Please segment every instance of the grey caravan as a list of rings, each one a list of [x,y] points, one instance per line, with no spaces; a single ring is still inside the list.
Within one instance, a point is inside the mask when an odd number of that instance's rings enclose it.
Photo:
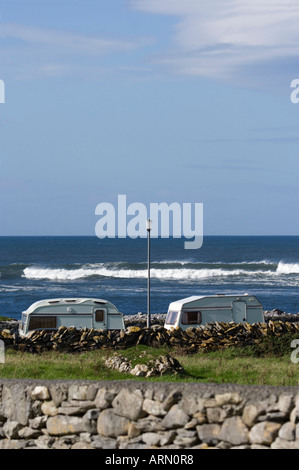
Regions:
[[[211,322],[221,322],[230,323],[228,322],[242,323],[246,322],[251,323],[264,322],[263,306],[257,298],[253,295],[246,294],[236,295],[223,295],[199,296],[193,296],[170,303],[164,326],[164,328],[169,329],[178,327],[182,329],[187,329],[187,327],[204,325]]]
[[[118,330],[125,329],[123,316],[111,302],[102,299],[84,298],[67,298],[63,299],[51,299],[38,301],[30,306],[27,310],[22,313],[22,324],[19,332],[25,334],[32,330],[56,330],[61,326],[70,327],[74,327],[78,329],[84,328],[107,329]]]

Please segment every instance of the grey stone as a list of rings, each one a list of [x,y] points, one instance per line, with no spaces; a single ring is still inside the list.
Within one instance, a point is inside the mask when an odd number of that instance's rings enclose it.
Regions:
[[[147,365],[145,364],[137,364],[134,368],[130,370],[130,374],[133,375],[141,377],[145,377],[149,371],[149,369]],[[122,370],[120,369],[119,369],[120,371]]]
[[[139,429],[139,434],[141,434],[147,432],[155,432],[162,431],[165,429],[162,425],[162,418],[158,417],[150,416],[147,417],[139,420],[138,422],[134,423],[130,423],[130,426],[134,426],[138,431]]]
[[[286,440],[279,437],[275,439],[275,441],[270,445],[271,449],[291,449],[289,450],[295,449],[299,449],[299,440],[293,441]]]
[[[24,439],[4,439],[0,440],[0,449],[23,449],[26,447],[27,443],[28,442]]]
[[[158,401],[149,399],[144,399],[143,404],[143,410],[147,413],[156,416],[165,416],[166,414],[166,412],[163,407],[163,404]]]
[[[53,449],[61,450],[70,449],[72,444],[64,442],[59,439],[58,439],[53,443],[52,448]]]
[[[29,420],[29,424],[32,429],[40,429],[46,426],[47,418],[47,416],[43,415],[45,416],[38,416],[34,418]]]
[[[281,424],[269,421],[265,421],[254,425],[250,431],[249,435],[251,443],[255,444],[270,445],[275,439],[278,434]]]
[[[222,423],[228,415],[228,411],[220,407],[216,407],[214,408],[207,408],[206,413],[207,419],[209,423]]]
[[[196,427],[199,439],[204,443],[211,444],[217,444],[220,439],[221,426],[218,424],[203,424]]]
[[[215,397],[215,399],[217,406],[222,406],[228,404],[240,404],[238,403],[242,402],[242,398],[239,393],[235,392],[229,392],[221,394],[216,394]]]
[[[166,446],[173,443],[174,440],[177,434],[176,431],[172,431],[174,430],[166,432],[160,434],[160,445],[161,447]]]
[[[88,421],[76,416],[56,415],[58,416],[50,417],[47,421],[47,429],[50,435],[61,436],[71,434],[78,434],[82,432],[90,432],[90,424]]]
[[[85,413],[90,409],[94,408],[95,406],[94,401],[82,400],[69,400],[71,401],[62,402],[61,406],[57,409],[59,414],[72,415],[81,415]]]
[[[81,441],[88,442],[90,443],[92,438],[92,434],[88,432],[84,432],[79,434],[79,440]]]
[[[261,404],[262,403],[257,403],[255,404],[249,404],[244,407],[242,417],[242,421],[249,427],[250,427],[255,423],[256,423],[259,416],[261,414],[266,410],[266,406]]]
[[[166,415],[163,419],[161,423],[162,426],[169,429],[177,428],[185,426],[189,420],[189,416],[181,409],[179,405],[173,405]]]
[[[117,447],[117,443],[116,439],[114,439],[98,435],[94,436],[91,442],[92,447],[96,448],[97,449],[116,449]]]
[[[130,421],[126,418],[115,414],[112,409],[106,409],[101,412],[98,418],[97,423],[97,429],[98,433],[107,437],[118,437],[116,436],[127,434]]]
[[[50,397],[50,395],[47,387],[45,386],[36,386],[32,392],[31,393],[31,398],[34,400],[48,400]]]
[[[2,401],[3,413],[6,418],[24,425],[28,425],[29,418],[33,418],[32,411],[32,407],[31,392],[30,388],[28,389],[21,385],[14,384],[12,385],[4,385],[2,391]]]
[[[204,407],[204,408],[208,408],[209,406],[209,408],[218,406],[217,402],[216,402],[215,398],[210,398],[212,397],[204,399],[202,403]]]
[[[154,390],[150,389],[146,389],[144,392],[144,398],[146,399],[153,400],[154,398]],[[162,401],[160,400],[158,399],[158,401]]]
[[[20,438],[29,439],[34,439],[41,435],[41,431],[37,429],[33,429],[29,427],[23,427],[23,428],[19,430],[18,434]]]
[[[142,441],[149,446],[156,446],[160,443],[161,437],[159,434],[151,432],[149,432],[141,435]]]
[[[143,399],[142,394],[138,390],[134,391],[130,391],[126,389],[122,389],[114,399],[112,403],[113,408],[115,413],[128,419],[136,421],[141,418],[147,415],[143,408]]]
[[[98,409],[93,408],[91,409],[87,409],[89,410],[85,413],[84,418],[90,420],[97,420],[98,417],[100,413],[100,410]]]
[[[141,443],[134,443],[128,442],[124,442],[119,445],[119,449],[129,449],[133,450],[146,449],[148,448],[147,444]]]
[[[253,444],[249,447],[252,449],[268,449],[271,447],[267,446],[258,444]]]
[[[184,436],[177,436],[173,442],[174,445],[185,448],[189,448],[195,445],[199,442],[198,436],[197,435],[192,437]]]
[[[229,447],[234,450],[235,449],[240,449],[238,450],[243,449],[251,449],[251,446],[249,445],[241,445],[239,446],[235,446]]]
[[[278,434],[279,437],[285,440],[291,441],[295,440],[295,424],[290,422],[285,422],[281,427]]]
[[[283,422],[285,421],[287,417],[287,413],[278,411],[270,411],[264,415],[260,415],[257,419],[258,422],[264,421],[268,421]]]
[[[141,434],[141,430],[137,427],[135,422],[130,422],[128,428],[128,436],[130,439],[133,438],[137,437]]]
[[[231,443],[232,445],[237,446],[249,443],[249,438],[248,429],[239,416],[226,419],[222,426],[220,436],[221,440],[227,441]]]
[[[40,435],[35,441],[35,443],[38,448],[45,449],[51,448],[52,444],[55,442],[55,438],[47,435]]]
[[[68,392],[68,399],[71,400],[88,400],[89,397],[88,396],[89,386],[87,385],[70,385]]]
[[[197,436],[197,434],[196,430],[188,430],[184,428],[180,428],[176,430],[177,435],[187,437],[192,437]]]
[[[171,392],[170,392],[163,402],[163,407],[165,411],[169,411],[170,409],[173,405],[178,403],[181,398],[182,394],[179,390],[175,390]]]
[[[146,396],[146,398],[150,398],[158,401],[162,403],[163,402],[164,402],[168,395],[166,394],[164,389],[158,389],[154,391],[152,391],[152,396]]]
[[[294,399],[292,395],[291,395],[284,394],[279,396],[278,402],[277,406],[279,411],[286,413],[290,413],[294,405]]]
[[[187,430],[191,429],[195,429],[198,424],[200,424],[198,419],[194,418],[192,418],[184,427],[184,429],[188,429]]]
[[[50,401],[45,401],[45,402],[41,404],[41,410],[44,415],[50,416],[54,416],[58,414],[58,410],[53,401],[52,400]]]
[[[197,422],[197,424],[203,424],[207,423],[207,417],[205,412],[202,412],[200,411],[198,412],[193,415],[193,420],[194,418]]]
[[[295,424],[299,422],[299,411],[296,407],[291,411],[290,416],[290,421]]]
[[[183,411],[190,416],[191,416],[198,411],[198,406],[197,397],[193,396],[183,396],[180,402],[180,405]]]
[[[95,449],[90,443],[82,441],[79,441],[71,445],[71,449]]]
[[[6,437],[12,439],[17,438],[20,436],[18,434],[20,429],[22,429],[23,425],[16,421],[7,420],[5,424],[4,424],[2,429],[4,434]]]
[[[67,400],[68,394],[68,386],[64,384],[60,384],[54,383],[55,384],[50,384],[48,388],[52,399],[56,407],[59,407],[61,403],[65,400]]]
[[[113,389],[107,389],[103,387],[104,388],[99,389],[95,398],[95,406],[100,409],[107,409],[111,404],[117,394],[116,390],[112,388]]]
[[[39,416],[43,414],[41,408],[41,407],[44,402],[37,400],[32,403],[31,410],[32,411],[31,415],[29,419],[29,421],[35,417]]]

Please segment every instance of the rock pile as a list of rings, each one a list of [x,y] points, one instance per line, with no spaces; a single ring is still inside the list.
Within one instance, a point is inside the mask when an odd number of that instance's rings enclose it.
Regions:
[[[292,322],[299,322],[299,313],[293,314],[287,313],[277,308],[270,311],[264,311],[264,318],[266,323],[271,320],[275,321]],[[124,319],[126,327],[133,326],[146,327],[147,323],[147,315],[140,313],[133,315],[126,315]],[[161,313],[151,314],[151,325],[159,325],[163,326],[166,318],[166,314]]]
[[[141,377],[149,377],[160,376],[168,374],[172,374],[176,375],[184,373],[183,367],[181,365],[177,360],[169,355],[162,355],[155,359],[150,360],[147,364],[137,364],[133,367],[130,361],[119,354],[115,353],[105,361],[105,366],[109,368],[115,369],[121,372],[129,373],[129,374]]]
[[[277,321],[278,320],[286,322],[298,322],[299,320],[299,314],[292,314],[284,312],[281,310],[276,308],[271,311],[264,311],[264,318],[266,322],[270,321],[271,320]]]
[[[147,325],[147,315],[140,312],[138,314],[132,315],[125,315],[124,318],[124,322],[126,327],[132,326],[136,326],[142,328],[146,327]],[[151,314],[151,325],[157,325],[164,326],[165,321],[166,317],[166,314],[161,313],[157,313],[155,314]]]

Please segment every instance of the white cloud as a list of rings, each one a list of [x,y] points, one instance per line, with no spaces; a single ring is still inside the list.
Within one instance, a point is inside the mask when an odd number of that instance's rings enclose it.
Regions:
[[[112,51],[121,51],[130,49],[136,46],[131,43],[124,41],[95,37],[91,37],[81,34],[57,30],[51,29],[45,29],[10,23],[0,25],[0,38],[11,38],[18,39],[24,42],[32,44],[37,44],[45,46],[55,46],[65,51],[71,51],[77,54],[85,53],[86,54],[98,55],[107,53]]]
[[[278,65],[287,60],[295,66],[294,59],[297,59],[299,52],[299,3],[294,0],[170,0],[131,0],[130,5],[134,8],[141,11],[154,14],[173,15],[177,17],[175,26],[173,30],[173,51],[165,51],[160,62],[170,66],[179,73],[217,77],[221,74],[225,77],[230,77],[247,67],[264,66],[268,63]]]
[[[128,53],[143,45],[142,41],[129,41],[104,37],[91,36],[67,31],[34,27],[11,23],[0,24],[0,39],[2,46],[0,50],[0,59],[2,72],[11,74],[17,78],[50,77],[67,75],[78,73],[90,75],[94,71],[96,76],[107,73],[109,67],[97,59],[116,53]]]

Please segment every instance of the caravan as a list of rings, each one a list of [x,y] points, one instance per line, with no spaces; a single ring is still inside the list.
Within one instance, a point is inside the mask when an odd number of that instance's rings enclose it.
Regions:
[[[220,294],[222,295],[202,296],[193,296],[170,303],[164,326],[164,328],[169,329],[178,327],[185,330],[189,327],[195,327],[215,321],[229,323],[229,322],[242,323],[246,322],[251,323],[264,322],[263,306],[255,296],[247,294],[235,295],[230,295]]]
[[[84,298],[67,298],[63,299],[51,299],[39,301],[31,305],[27,310],[22,313],[22,319],[20,332],[25,334],[32,330],[57,330],[60,326],[73,327],[80,329],[85,327],[91,329],[91,328],[100,329],[118,330],[125,329],[123,316],[111,302],[102,299]]]

